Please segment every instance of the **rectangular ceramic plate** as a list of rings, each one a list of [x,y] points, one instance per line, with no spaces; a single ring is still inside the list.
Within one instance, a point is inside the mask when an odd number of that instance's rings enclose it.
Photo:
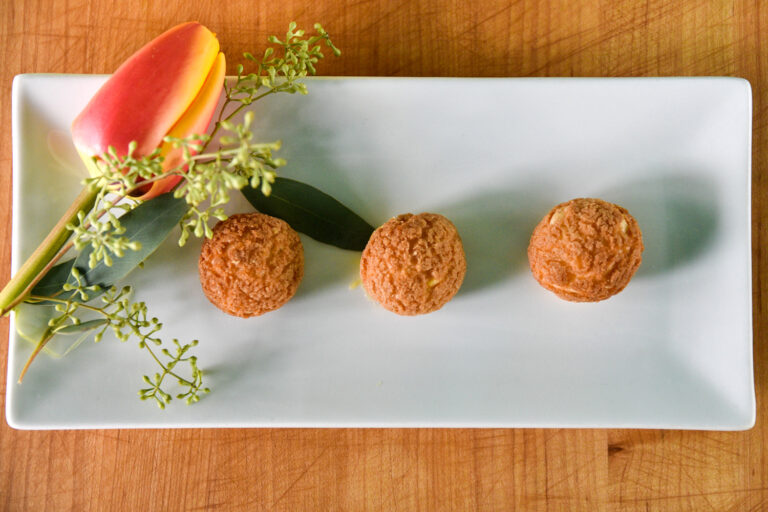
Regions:
[[[753,425],[755,414],[752,357],[750,207],[751,89],[745,80],[726,78],[612,79],[442,79],[348,78],[311,80],[308,96],[271,97],[255,105],[258,140],[283,140],[284,176],[300,179],[334,195],[374,225],[405,212],[437,211],[455,222],[465,244],[469,268],[461,292],[439,312],[419,317],[397,317],[367,299],[362,289],[349,289],[358,276],[359,254],[328,247],[302,236],[306,259],[305,278],[293,300],[277,312],[246,320],[227,316],[210,305],[200,291],[196,268],[199,240],[180,250],[173,235],[128,281],[164,324],[164,338],[200,339],[196,352],[213,392],[192,407],[176,401],[165,411],[136,398],[142,374],[155,373],[153,362],[131,342],[86,342],[64,358],[38,357],[21,386],[15,380],[33,347],[11,330],[7,390],[7,421],[19,429],[172,427],[368,427],[608,427],[744,429]],[[14,188],[13,265],[14,272],[78,192],[80,165],[68,139],[68,125],[104,80],[103,76],[28,75],[15,78],[13,93]],[[644,263],[624,292],[602,303],[578,304],[562,301],[536,283],[527,267],[526,247],[533,228],[552,206],[575,197],[597,197],[623,205],[638,219],[645,238]],[[253,210],[240,198],[232,203],[230,212]]]

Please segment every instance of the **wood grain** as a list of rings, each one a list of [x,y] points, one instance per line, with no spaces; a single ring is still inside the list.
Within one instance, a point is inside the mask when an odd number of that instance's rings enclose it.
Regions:
[[[768,412],[764,400],[768,392],[768,287],[763,284],[768,268],[766,213],[768,204],[768,5],[762,0],[699,1],[621,0],[529,0],[474,2],[330,0],[268,2],[264,1],[114,2],[106,0],[10,1],[0,3],[0,110],[6,128],[0,136],[0,283],[9,278],[11,193],[10,92],[12,75],[29,72],[109,73],[141,44],[178,22],[196,18],[218,33],[232,70],[243,51],[259,49],[267,34],[281,32],[291,19],[305,25],[322,21],[345,55],[322,64],[323,75],[468,76],[578,76],[733,75],[750,79],[754,93],[753,178],[753,254],[755,353],[758,418],[755,429],[738,433],[614,430],[220,430],[21,432],[0,424],[0,510],[404,510],[661,511],[676,510],[759,511],[768,509]],[[6,373],[7,343],[0,343],[0,376]],[[0,338],[7,339],[8,321],[0,321]],[[5,380],[0,378],[0,396],[5,396]]]

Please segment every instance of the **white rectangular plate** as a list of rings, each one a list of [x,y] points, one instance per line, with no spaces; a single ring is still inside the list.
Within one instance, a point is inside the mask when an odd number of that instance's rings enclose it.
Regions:
[[[176,400],[165,412],[136,398],[142,375],[155,373],[154,363],[132,342],[86,342],[63,359],[39,356],[21,386],[15,381],[33,346],[10,331],[6,419],[15,428],[32,429],[168,427],[608,427],[744,429],[753,425],[755,414],[752,357],[750,198],[751,91],[745,80],[726,78],[614,79],[442,79],[349,78],[311,80],[308,96],[269,97],[255,105],[258,139],[284,141],[279,155],[289,160],[281,175],[301,179],[335,196],[376,226],[399,213],[433,211],[453,220],[464,241],[469,269],[461,292],[439,312],[420,317],[399,317],[382,309],[350,286],[358,277],[359,254],[328,247],[302,236],[306,261],[305,278],[295,298],[279,311],[245,321],[218,312],[201,294],[196,267],[200,241],[178,248],[174,235],[128,280],[164,324],[164,338],[200,339],[196,352],[213,392],[191,407]],[[68,142],[68,125],[106,77],[96,76],[25,75],[15,78],[13,93],[14,191],[13,266],[14,272],[79,191],[78,160]],[[539,286],[528,271],[526,251],[531,230],[553,205],[575,197],[599,197],[625,206],[639,221],[645,240],[644,262],[625,292],[596,305],[567,303]],[[229,211],[253,210],[238,198]]]

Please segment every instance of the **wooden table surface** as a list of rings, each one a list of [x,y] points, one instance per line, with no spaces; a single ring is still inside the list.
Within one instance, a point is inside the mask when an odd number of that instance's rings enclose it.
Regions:
[[[305,26],[319,20],[332,34],[345,55],[322,63],[321,74],[403,76],[603,76],[726,75],[748,78],[754,90],[753,209],[754,343],[758,408],[755,428],[737,433],[630,430],[308,430],[276,429],[21,432],[0,423],[0,509],[7,510],[461,510],[768,511],[768,349],[765,331],[768,315],[762,278],[768,271],[768,251],[760,250],[768,234],[762,222],[768,202],[768,4],[763,0],[713,1],[691,0],[530,0],[479,2],[332,0],[268,2],[261,1],[115,2],[111,0],[5,1],[0,4],[0,110],[5,128],[0,138],[0,283],[9,279],[11,194],[10,97],[12,77],[19,72],[109,73],[143,43],[180,21],[199,20],[218,33],[232,73],[243,51],[260,51],[267,34],[281,33],[292,19]],[[4,397],[7,344],[0,342],[0,396]],[[7,340],[8,320],[0,321],[0,339]]]

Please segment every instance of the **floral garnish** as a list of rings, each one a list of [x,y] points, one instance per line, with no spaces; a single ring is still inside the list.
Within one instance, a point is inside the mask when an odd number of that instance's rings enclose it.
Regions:
[[[162,347],[160,321],[150,316],[145,302],[130,302],[130,287],[117,288],[116,283],[151,254],[177,223],[182,227],[180,246],[193,234],[198,237],[211,235],[209,221],[226,218],[221,207],[229,201],[231,191],[251,187],[268,196],[275,178],[275,170],[286,163],[272,154],[281,147],[279,142],[255,142],[250,128],[254,115],[247,111],[239,123],[232,119],[250,104],[273,93],[307,93],[306,86],[298,80],[315,73],[315,65],[322,56],[321,41],[340,55],[321,25],[314,25],[318,34],[308,37],[291,22],[285,39],[268,38],[277,48],[268,48],[260,62],[248,53],[244,58],[258,63],[255,72],[245,74],[241,65],[233,83],[224,87],[225,99],[210,136],[202,134],[212,114],[208,107],[218,98],[219,76],[223,80],[224,58],[212,33],[198,24],[185,24],[168,31],[137,52],[114,74],[119,80],[99,92],[73,125],[74,140],[91,173],[81,194],[38,249],[0,293],[0,314],[5,315],[21,303],[56,305],[55,311],[21,375],[49,340],[58,333],[93,331],[98,341],[109,330],[120,340],[137,339],[139,347],[146,350],[162,371],[143,378],[148,387],[139,390],[141,399],[153,399],[161,408],[171,401],[172,393],[163,387],[166,377],[172,377],[183,389],[175,396],[193,404],[209,389],[202,386],[203,374],[190,350],[198,341],[183,344],[173,339],[174,351]],[[170,60],[201,49],[204,55],[192,67],[174,67],[178,75],[162,78],[155,88],[144,88],[140,79],[148,73],[152,52],[167,52]],[[133,113],[127,124],[138,130],[132,133],[122,121],[108,117],[118,111],[120,116]],[[137,139],[142,123],[151,127],[151,135]],[[177,373],[179,363],[188,363],[188,376]],[[143,100],[161,112],[145,114]],[[70,250],[77,251],[74,259],[59,263]],[[208,149],[220,130],[219,147]],[[166,60],[158,59],[153,65],[166,65]]]
[[[174,354],[162,346],[163,342],[156,334],[163,327],[158,318],[148,317],[148,308],[144,302],[131,302],[132,287],[126,285],[119,290],[113,286],[104,291],[97,285],[87,286],[82,276],[75,266],[71,268],[71,275],[76,284],[64,283],[62,291],[71,293],[66,297],[61,298],[30,295],[26,301],[30,303],[41,302],[54,303],[57,315],[50,319],[42,343],[38,343],[35,354],[39,351],[47,340],[58,334],[94,330],[94,341],[99,342],[109,329],[118,340],[125,342],[132,337],[137,338],[139,348],[145,349],[161,368],[162,373],[156,373],[153,379],[145,375],[143,380],[152,387],[140,390],[141,400],[153,398],[162,409],[171,401],[171,395],[162,388],[165,378],[170,375],[185,391],[175,395],[180,399],[185,399],[188,404],[198,401],[201,393],[209,393],[209,389],[202,386],[202,371],[197,367],[195,355],[184,357],[190,349],[198,344],[197,339],[182,346],[177,339],[172,340],[176,350]],[[181,361],[189,364],[189,377],[178,375],[176,367]],[[152,349],[152,344],[160,349],[160,353],[169,360],[164,363]],[[97,316],[93,319],[84,320],[80,317],[84,313]],[[22,371],[20,379],[24,376],[31,362],[31,357]],[[99,296],[96,304],[87,304],[93,296]]]

